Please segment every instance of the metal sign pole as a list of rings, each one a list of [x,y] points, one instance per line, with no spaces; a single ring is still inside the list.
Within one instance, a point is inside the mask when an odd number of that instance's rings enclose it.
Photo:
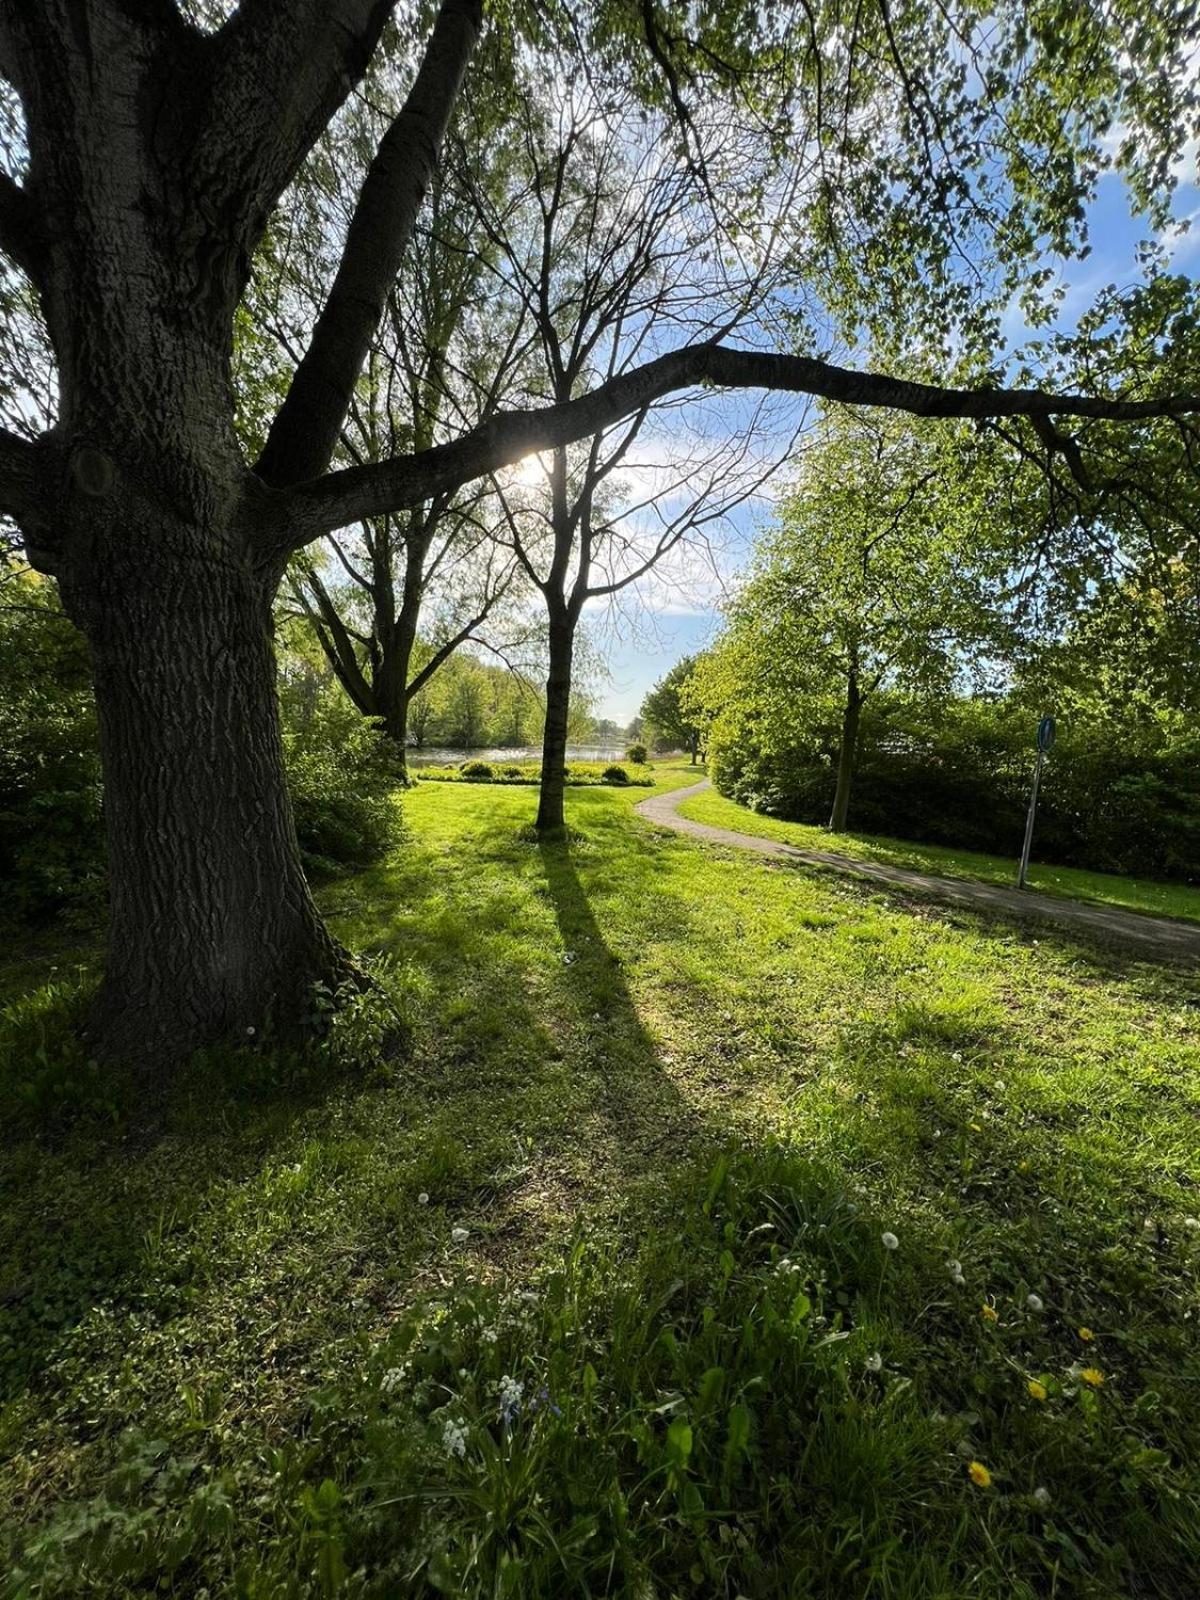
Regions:
[[[1025,887],[1030,856],[1039,786],[1045,754],[1053,747],[1056,737],[1056,724],[1053,716],[1043,716],[1039,722],[1036,737],[1037,754],[1023,846],[1017,881],[1018,888]]]
[[[1018,888],[1025,887],[1032,843],[1038,792],[1045,752],[1039,748],[1035,767],[1017,883]]]

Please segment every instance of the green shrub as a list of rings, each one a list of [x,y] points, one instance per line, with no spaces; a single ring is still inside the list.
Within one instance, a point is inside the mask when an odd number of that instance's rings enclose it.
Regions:
[[[640,743],[629,746],[626,752],[626,759],[634,765],[644,765],[647,760],[647,749],[645,745]]]
[[[628,785],[630,781],[629,774],[622,766],[614,764],[606,767],[601,774],[601,782],[616,785]]]
[[[519,778],[531,775],[526,770],[519,766],[514,764],[506,764],[500,770],[502,775],[509,778]]]
[[[31,919],[64,914],[90,920],[104,894],[105,854],[97,726],[85,642],[62,613],[48,583],[32,578],[13,580],[11,606],[0,606],[0,916]]]
[[[492,781],[495,776],[494,768],[487,762],[480,760],[472,760],[463,764],[460,770],[463,777],[467,780],[485,782]]]
[[[896,696],[879,695],[863,717],[849,824],[855,832],[898,837],[932,844],[1016,856],[1021,847],[1034,758],[1035,713],[1019,702],[964,698],[925,708]],[[1144,744],[1108,724],[1076,725],[1060,717],[1058,741],[1044,768],[1034,849],[1038,860],[1105,871],[1193,882],[1200,880],[1200,735],[1180,729],[1149,728]],[[838,728],[834,715],[790,734],[748,721],[733,737],[715,738],[708,754],[716,785],[723,794],[766,814],[816,824],[827,822],[835,786]]]
[[[324,672],[310,675],[301,670],[284,675],[281,691],[286,769],[297,832],[306,871],[319,876],[378,860],[398,840],[401,814],[395,799],[395,754],[389,742],[351,706],[340,689]]]

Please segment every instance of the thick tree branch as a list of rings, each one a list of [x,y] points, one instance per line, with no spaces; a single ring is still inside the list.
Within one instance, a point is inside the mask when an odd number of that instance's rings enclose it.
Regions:
[[[481,26],[481,0],[443,0],[422,64],[407,100],[385,135],[367,173],[350,226],[342,259],[326,304],[272,428],[256,470],[270,485],[285,486],[316,475],[328,464],[348,408],[351,396],[379,322],[424,196],[434,172],[445,131]]]
[[[215,217],[229,211],[248,251],[253,248],[267,216],[339,106],[365,72],[395,0],[243,0],[231,18],[202,46],[211,63],[206,116],[197,130],[191,164],[209,209]]]
[[[37,207],[26,190],[6,174],[0,173],[0,249],[21,268],[35,285],[39,284],[43,275],[44,245],[44,222]]]
[[[312,624],[331,667],[357,708],[365,715],[376,715],[377,707],[372,687],[362,670],[353,643],[331,598],[315,572],[310,572],[302,580],[292,580],[291,591]]]
[[[1005,416],[1070,416],[1128,421],[1200,413],[1200,395],[1133,401],[1031,390],[987,388],[960,390],[843,368],[812,358],[731,349],[715,343],[678,349],[619,376],[576,399],[538,410],[502,412],[457,440],[420,452],[333,473],[276,498],[264,512],[263,551],[268,557],[298,548],[326,532],[364,517],[407,508],[537,452],[544,452],[594,434],[673,392],[695,387],[752,388],[809,395],[850,405],[889,408],[924,417],[981,419]]]

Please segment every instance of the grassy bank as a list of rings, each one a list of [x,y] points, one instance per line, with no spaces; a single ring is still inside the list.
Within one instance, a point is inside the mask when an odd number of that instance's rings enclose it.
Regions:
[[[1200,980],[854,884],[654,835],[632,813],[646,791],[570,790],[570,846],[528,843],[534,796],[522,788],[427,784],[403,797],[408,842],[388,863],[325,891],[340,936],[373,952],[412,1037],[406,1054],[372,1059],[377,1016],[367,1007],[348,1020],[338,1051],[307,1065],[249,1053],[195,1064],[160,1130],[150,1135],[122,1103],[60,1071],[62,1025],[89,973],[49,946],[9,968],[0,1075],[14,1119],[0,1157],[0,1594],[332,1595],[893,1597],[1189,1595],[1200,1563],[1200,1359],[1197,1348]]]
[[[802,849],[834,851],[842,855],[952,877],[970,878],[1007,887],[1015,885],[1017,860],[889,838],[848,833],[835,836],[823,828],[762,816],[710,790],[685,801],[680,808],[683,817],[785,842]],[[1146,913],[1200,922],[1200,887],[1033,863],[1028,876],[1028,887],[1047,894],[1111,905]]]

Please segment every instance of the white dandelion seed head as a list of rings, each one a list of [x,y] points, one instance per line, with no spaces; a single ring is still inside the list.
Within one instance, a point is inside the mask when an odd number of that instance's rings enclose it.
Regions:
[[[896,1251],[899,1247],[899,1238],[894,1232],[886,1231],[882,1233],[881,1237],[884,1248],[889,1251]]]
[[[451,1236],[452,1242],[457,1243],[465,1242],[469,1237],[469,1229],[460,1226],[452,1229]]]
[[[1026,1302],[1028,1309],[1036,1313],[1041,1313],[1044,1309],[1044,1302],[1040,1296],[1035,1293],[1031,1293],[1027,1295]]]
[[[430,1197],[427,1192],[421,1191],[417,1197],[417,1203],[421,1206],[427,1206],[429,1203]]]
[[[1042,1509],[1048,1508],[1051,1503],[1052,1498],[1048,1489],[1044,1486],[1038,1486],[1033,1493],[1033,1498],[1036,1505]]]
[[[866,1359],[864,1364],[867,1371],[873,1373],[877,1373],[881,1371],[883,1367],[883,1359],[881,1353],[877,1352],[873,1352]]]

